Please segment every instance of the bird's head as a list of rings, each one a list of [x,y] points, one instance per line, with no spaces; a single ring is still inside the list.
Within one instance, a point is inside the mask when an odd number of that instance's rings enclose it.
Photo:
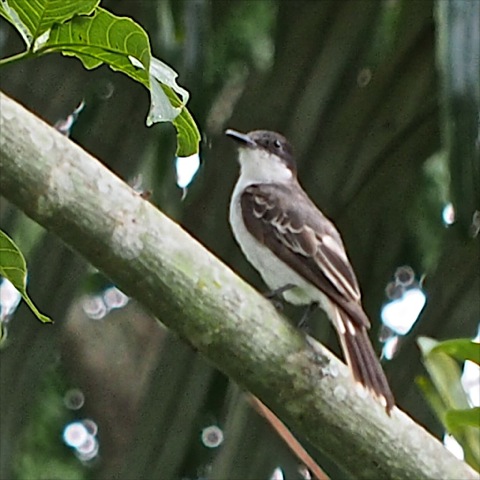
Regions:
[[[296,178],[297,171],[292,148],[286,138],[280,134],[275,132],[264,130],[257,130],[245,134],[231,129],[227,129],[225,134],[236,141],[239,147],[239,154],[238,158],[241,168],[241,175],[245,176],[253,182],[259,182],[268,183],[272,182],[279,183],[291,180],[292,178]]]

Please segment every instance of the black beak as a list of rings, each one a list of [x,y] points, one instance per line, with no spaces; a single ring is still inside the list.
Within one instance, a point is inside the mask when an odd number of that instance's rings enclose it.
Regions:
[[[244,134],[240,132],[230,129],[225,130],[225,134],[244,146],[255,147],[256,145],[255,141],[250,138],[248,134]]]

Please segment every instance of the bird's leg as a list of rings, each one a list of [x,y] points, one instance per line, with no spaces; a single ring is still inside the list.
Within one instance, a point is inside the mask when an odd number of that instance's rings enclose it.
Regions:
[[[313,302],[308,305],[303,314],[297,326],[298,326],[299,329],[303,330],[307,327],[307,323],[309,318],[311,315],[319,306],[318,302]]]
[[[265,298],[269,299],[277,310],[283,310],[282,295],[283,293],[295,287],[295,285],[293,284],[287,284],[283,286],[271,291],[267,292],[264,294]]]
[[[274,290],[268,292],[264,294],[265,297],[269,299],[277,297],[279,297],[285,292],[292,289],[293,288],[295,288],[295,285],[290,283],[285,285]]]

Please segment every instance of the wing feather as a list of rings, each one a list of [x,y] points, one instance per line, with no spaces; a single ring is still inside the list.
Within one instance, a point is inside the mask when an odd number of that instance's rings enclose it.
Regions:
[[[298,184],[293,187],[279,184],[255,184],[247,187],[241,197],[243,218],[247,228],[256,239],[267,246],[286,264],[318,288],[345,311],[355,323],[369,328],[369,321],[361,306],[361,296],[357,280],[352,269],[339,234],[332,222],[323,215],[311,201]],[[295,208],[301,204],[303,208]]]

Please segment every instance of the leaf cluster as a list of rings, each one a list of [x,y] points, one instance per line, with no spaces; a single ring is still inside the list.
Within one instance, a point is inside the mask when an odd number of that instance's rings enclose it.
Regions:
[[[188,156],[198,152],[200,137],[198,129],[186,106],[189,97],[188,92],[176,83],[177,73],[169,66],[152,56],[148,34],[142,27],[131,19],[126,17],[119,17],[100,7],[100,0],[41,0],[34,2],[27,0],[2,0],[0,4],[0,14],[17,29],[28,49],[20,54],[0,60],[0,66],[26,58],[38,57],[50,53],[57,53],[78,58],[86,69],[93,69],[105,64],[115,71],[122,72],[149,89],[151,97],[150,111],[147,120],[149,126],[157,122],[172,122],[177,131],[177,156]]]
[[[480,470],[480,407],[472,407],[463,388],[461,379],[462,373],[456,360],[472,362],[478,366],[480,362],[480,344],[468,339],[457,339],[440,342],[426,337],[420,337],[417,341],[422,353],[424,364],[429,374],[430,379],[424,376],[418,377],[416,381],[433,410],[448,432],[456,439],[463,448],[466,461],[479,472]]]

